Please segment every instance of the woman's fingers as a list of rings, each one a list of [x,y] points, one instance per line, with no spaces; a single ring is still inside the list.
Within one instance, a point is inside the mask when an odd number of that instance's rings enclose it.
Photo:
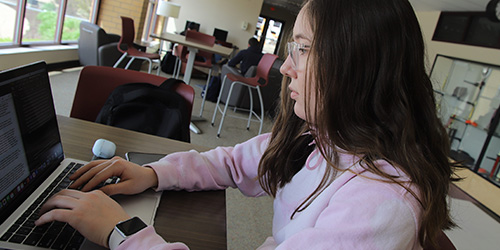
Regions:
[[[70,176],[70,179],[75,181],[68,187],[74,189],[80,187],[86,183],[93,177],[93,173],[97,170],[106,167],[107,161],[103,161],[99,160],[101,161],[93,161],[89,163],[77,170],[74,174]]]
[[[108,175],[99,174],[103,172],[101,170],[107,169],[111,166],[116,162],[123,159],[119,157],[115,157],[109,160],[103,160],[93,161],[76,171],[70,178],[75,181],[68,187],[73,189],[77,188],[82,187],[82,191],[89,191],[96,187],[97,185],[111,177],[116,176],[120,176],[112,171],[107,171]]]
[[[102,163],[107,162],[107,160],[96,160],[90,162],[79,169],[72,175],[71,174],[70,179],[75,179],[79,178],[82,174],[86,173],[88,170],[93,168],[96,166],[101,164]]]
[[[42,207],[40,217],[34,224],[41,225],[54,220],[65,222],[69,224],[87,238],[92,241],[105,246],[107,245],[107,237],[116,224],[120,221],[126,220],[131,217],[121,208],[121,206],[101,191],[97,190],[86,193],[76,190],[64,190],[50,198]]]
[[[142,192],[147,189],[158,185],[158,180],[156,174],[153,169],[140,166],[134,163],[125,160],[119,157],[115,157],[110,160],[102,161],[95,161],[86,165],[72,175],[71,179],[78,178],[68,187],[73,189],[81,187],[81,191],[86,192],[91,190],[108,179],[115,176],[120,178],[120,182],[117,184],[110,184],[100,188],[104,192],[109,195],[122,194],[136,194]]]
[[[76,198],[70,195],[67,195],[59,193],[57,199],[50,199],[42,206],[40,210],[40,214],[44,214],[51,210],[55,208],[70,209],[71,209],[75,208],[78,198]],[[44,221],[40,224],[43,224],[49,221],[56,220],[58,220],[51,217],[44,219]],[[55,216],[52,213],[51,216]]]

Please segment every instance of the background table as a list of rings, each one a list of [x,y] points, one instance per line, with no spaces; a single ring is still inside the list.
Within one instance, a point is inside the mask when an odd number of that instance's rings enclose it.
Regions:
[[[186,68],[183,79],[185,83],[189,84],[194,64],[196,53],[200,50],[220,55],[224,57],[229,57],[233,51],[233,49],[218,45],[210,46],[191,41],[186,40],[185,36],[169,33],[164,32],[159,35],[155,34],[150,35],[152,38],[156,38],[162,40],[169,41],[173,43],[177,43],[187,47],[189,51],[194,53],[189,53],[188,60],[186,64]]]
[[[225,191],[209,191],[197,192],[175,191],[164,191],[155,219],[155,229],[166,241],[173,242],[180,241],[186,243],[192,250],[201,249],[227,249],[226,230],[226,214]],[[169,153],[194,149],[200,151],[207,151],[205,147],[122,129],[58,115],[59,128],[66,157],[90,161],[92,157],[91,149],[96,139],[102,138],[112,141],[117,145],[116,155],[124,157],[125,153],[131,151],[168,154]]]

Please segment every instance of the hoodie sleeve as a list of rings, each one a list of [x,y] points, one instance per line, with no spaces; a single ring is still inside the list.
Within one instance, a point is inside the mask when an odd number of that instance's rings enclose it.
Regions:
[[[243,50],[239,52],[238,52],[236,56],[231,59],[228,63],[229,66],[234,67],[241,62],[244,56],[245,51]]]
[[[263,153],[267,147],[270,134],[265,134],[253,138],[245,142],[232,147],[221,147],[202,153],[193,150],[186,152],[173,153],[154,163],[148,164],[157,173],[159,184],[157,190],[186,190],[190,191],[205,190],[215,190],[224,189],[228,187],[239,188],[242,193],[248,196],[260,196],[265,194],[258,181],[258,166]]]
[[[184,243],[168,243],[162,238],[156,234],[154,229],[152,226],[148,226],[148,227],[136,233],[126,240],[116,248],[116,250],[127,249],[148,249],[153,250],[151,249],[164,250],[190,250]]]

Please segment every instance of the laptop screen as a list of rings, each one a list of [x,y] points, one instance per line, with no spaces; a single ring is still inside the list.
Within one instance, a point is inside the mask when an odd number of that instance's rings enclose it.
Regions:
[[[38,62],[32,64],[0,72],[0,210],[0,224],[4,221],[54,170],[64,158],[51,91],[46,62]]]

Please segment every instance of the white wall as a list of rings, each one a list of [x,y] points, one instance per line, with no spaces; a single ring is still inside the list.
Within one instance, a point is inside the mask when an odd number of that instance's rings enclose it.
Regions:
[[[58,46],[44,46],[29,48],[22,48],[0,49],[0,70],[3,70],[23,65],[37,61],[44,60],[47,64],[56,63],[66,62],[71,61],[75,61],[79,60],[78,53],[77,45],[62,45]]]
[[[242,49],[247,48],[249,38],[253,36],[258,18],[263,4],[263,0],[171,0],[169,1],[181,5],[180,13],[178,18],[169,20],[169,24],[174,21],[178,33],[184,30],[186,20],[200,23],[200,32],[212,35],[214,28],[224,29],[228,31],[228,35],[227,42],[230,42]],[[241,27],[243,22],[248,22],[248,27],[244,31]]]
[[[426,42],[429,64],[429,70],[437,53],[449,56],[497,65],[500,65],[500,49],[493,49],[475,46],[465,45],[443,42],[432,41],[432,38],[440,13],[439,11],[434,11],[430,12],[417,12],[416,14],[420,24]]]

